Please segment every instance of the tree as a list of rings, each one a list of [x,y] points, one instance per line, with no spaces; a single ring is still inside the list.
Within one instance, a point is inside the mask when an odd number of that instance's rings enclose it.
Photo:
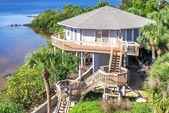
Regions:
[[[167,21],[169,17],[166,17],[162,14],[164,14],[163,10],[159,12],[154,12],[150,14],[149,15],[150,18],[154,19],[154,23],[151,24],[146,26],[145,27],[141,29],[141,35],[138,40],[140,43],[144,45],[144,47],[145,47],[151,50],[152,52],[152,59],[155,60],[156,56],[160,56],[161,54],[166,52],[168,49],[169,38],[169,34],[168,29],[166,24],[165,26],[166,22],[166,19]],[[166,11],[165,12],[166,14]]]
[[[44,47],[40,48],[36,51],[31,54],[31,55],[27,57],[26,64],[27,65],[31,68],[39,68],[39,64],[43,65],[44,66],[48,69],[50,76],[50,83],[57,82],[55,81],[66,79],[67,75],[75,71],[77,66],[78,66],[79,58],[74,55],[70,53],[62,52],[61,50],[57,49],[52,46],[48,46],[50,47]],[[41,68],[41,72],[43,69],[44,68]]]
[[[138,15],[145,16],[145,17],[149,14],[155,11],[161,10],[162,9],[168,6],[169,5],[168,1],[167,3],[166,0],[122,0],[121,8],[125,10]]]
[[[28,108],[35,103],[40,102],[43,98],[43,97],[42,93],[44,92],[43,87],[44,87],[43,83],[42,78],[43,77],[39,76],[41,72],[37,69],[32,69],[24,65],[17,70],[15,74],[14,74],[8,79],[7,84],[7,88],[5,90],[4,95],[6,95],[12,102],[17,103],[21,105],[26,109]]]
[[[153,104],[155,113],[168,113],[169,111],[169,88],[168,90],[169,86],[169,74],[168,76],[169,70],[169,53],[167,53],[165,54],[160,57],[158,57],[154,64],[152,66],[150,71],[149,72],[150,77],[149,78],[149,88],[148,90],[152,96]]]
[[[47,99],[48,103],[47,108],[47,113],[51,113],[51,103],[50,92],[50,88],[49,77],[49,73],[47,69],[45,67],[44,71],[43,75],[42,73],[43,78],[46,91]]]

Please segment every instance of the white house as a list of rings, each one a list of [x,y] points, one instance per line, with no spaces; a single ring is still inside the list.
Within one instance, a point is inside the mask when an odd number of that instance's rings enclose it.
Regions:
[[[139,46],[136,42],[137,37],[138,39],[139,33],[139,29],[144,26],[152,22],[151,21],[151,20],[129,13],[113,7],[107,6],[104,7],[100,8],[80,15],[63,21],[58,23],[60,25],[64,27],[65,34],[64,39],[59,39],[58,36],[52,36],[53,41],[53,45],[64,50],[69,51],[73,51],[81,54],[81,64],[83,64],[83,61],[82,56],[84,56],[84,53],[89,53],[92,59],[92,65],[95,71],[96,70],[101,66],[104,65],[109,65],[110,53],[112,49],[112,47],[117,47],[118,49],[119,43],[118,45],[117,40],[121,40],[123,46],[126,48],[125,53],[123,56],[127,55],[131,55],[138,56]]]

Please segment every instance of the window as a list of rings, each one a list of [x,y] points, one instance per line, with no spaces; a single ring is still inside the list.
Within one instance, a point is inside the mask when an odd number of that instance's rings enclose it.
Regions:
[[[107,42],[109,37],[109,31],[107,30],[97,30],[96,33],[96,41],[103,42]]]

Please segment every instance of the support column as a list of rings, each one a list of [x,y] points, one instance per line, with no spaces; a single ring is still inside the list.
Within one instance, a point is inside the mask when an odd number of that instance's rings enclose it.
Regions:
[[[122,86],[121,91],[122,92],[122,96],[125,96],[126,95],[126,91],[124,90],[126,90],[125,86]]]
[[[95,57],[93,52],[92,57],[92,62],[93,70],[93,74],[95,71]]]
[[[121,102],[122,94],[121,93],[121,89],[118,85],[117,87],[118,94],[118,98],[117,101],[118,99],[118,104],[122,103]]]
[[[128,55],[127,57],[126,52],[123,56],[123,67],[127,67],[128,63]]]
[[[62,65],[63,63],[63,56],[64,50],[62,50]]]
[[[82,74],[83,62],[83,53],[81,51],[80,55],[80,59],[79,72],[79,79],[81,79]]]

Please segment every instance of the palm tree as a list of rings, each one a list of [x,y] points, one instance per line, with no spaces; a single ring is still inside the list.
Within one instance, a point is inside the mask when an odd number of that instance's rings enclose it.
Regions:
[[[46,91],[47,101],[48,102],[47,107],[47,113],[51,113],[51,103],[50,92],[50,88],[49,77],[49,73],[47,69],[45,67],[44,71],[43,75],[42,73],[43,78]]]

